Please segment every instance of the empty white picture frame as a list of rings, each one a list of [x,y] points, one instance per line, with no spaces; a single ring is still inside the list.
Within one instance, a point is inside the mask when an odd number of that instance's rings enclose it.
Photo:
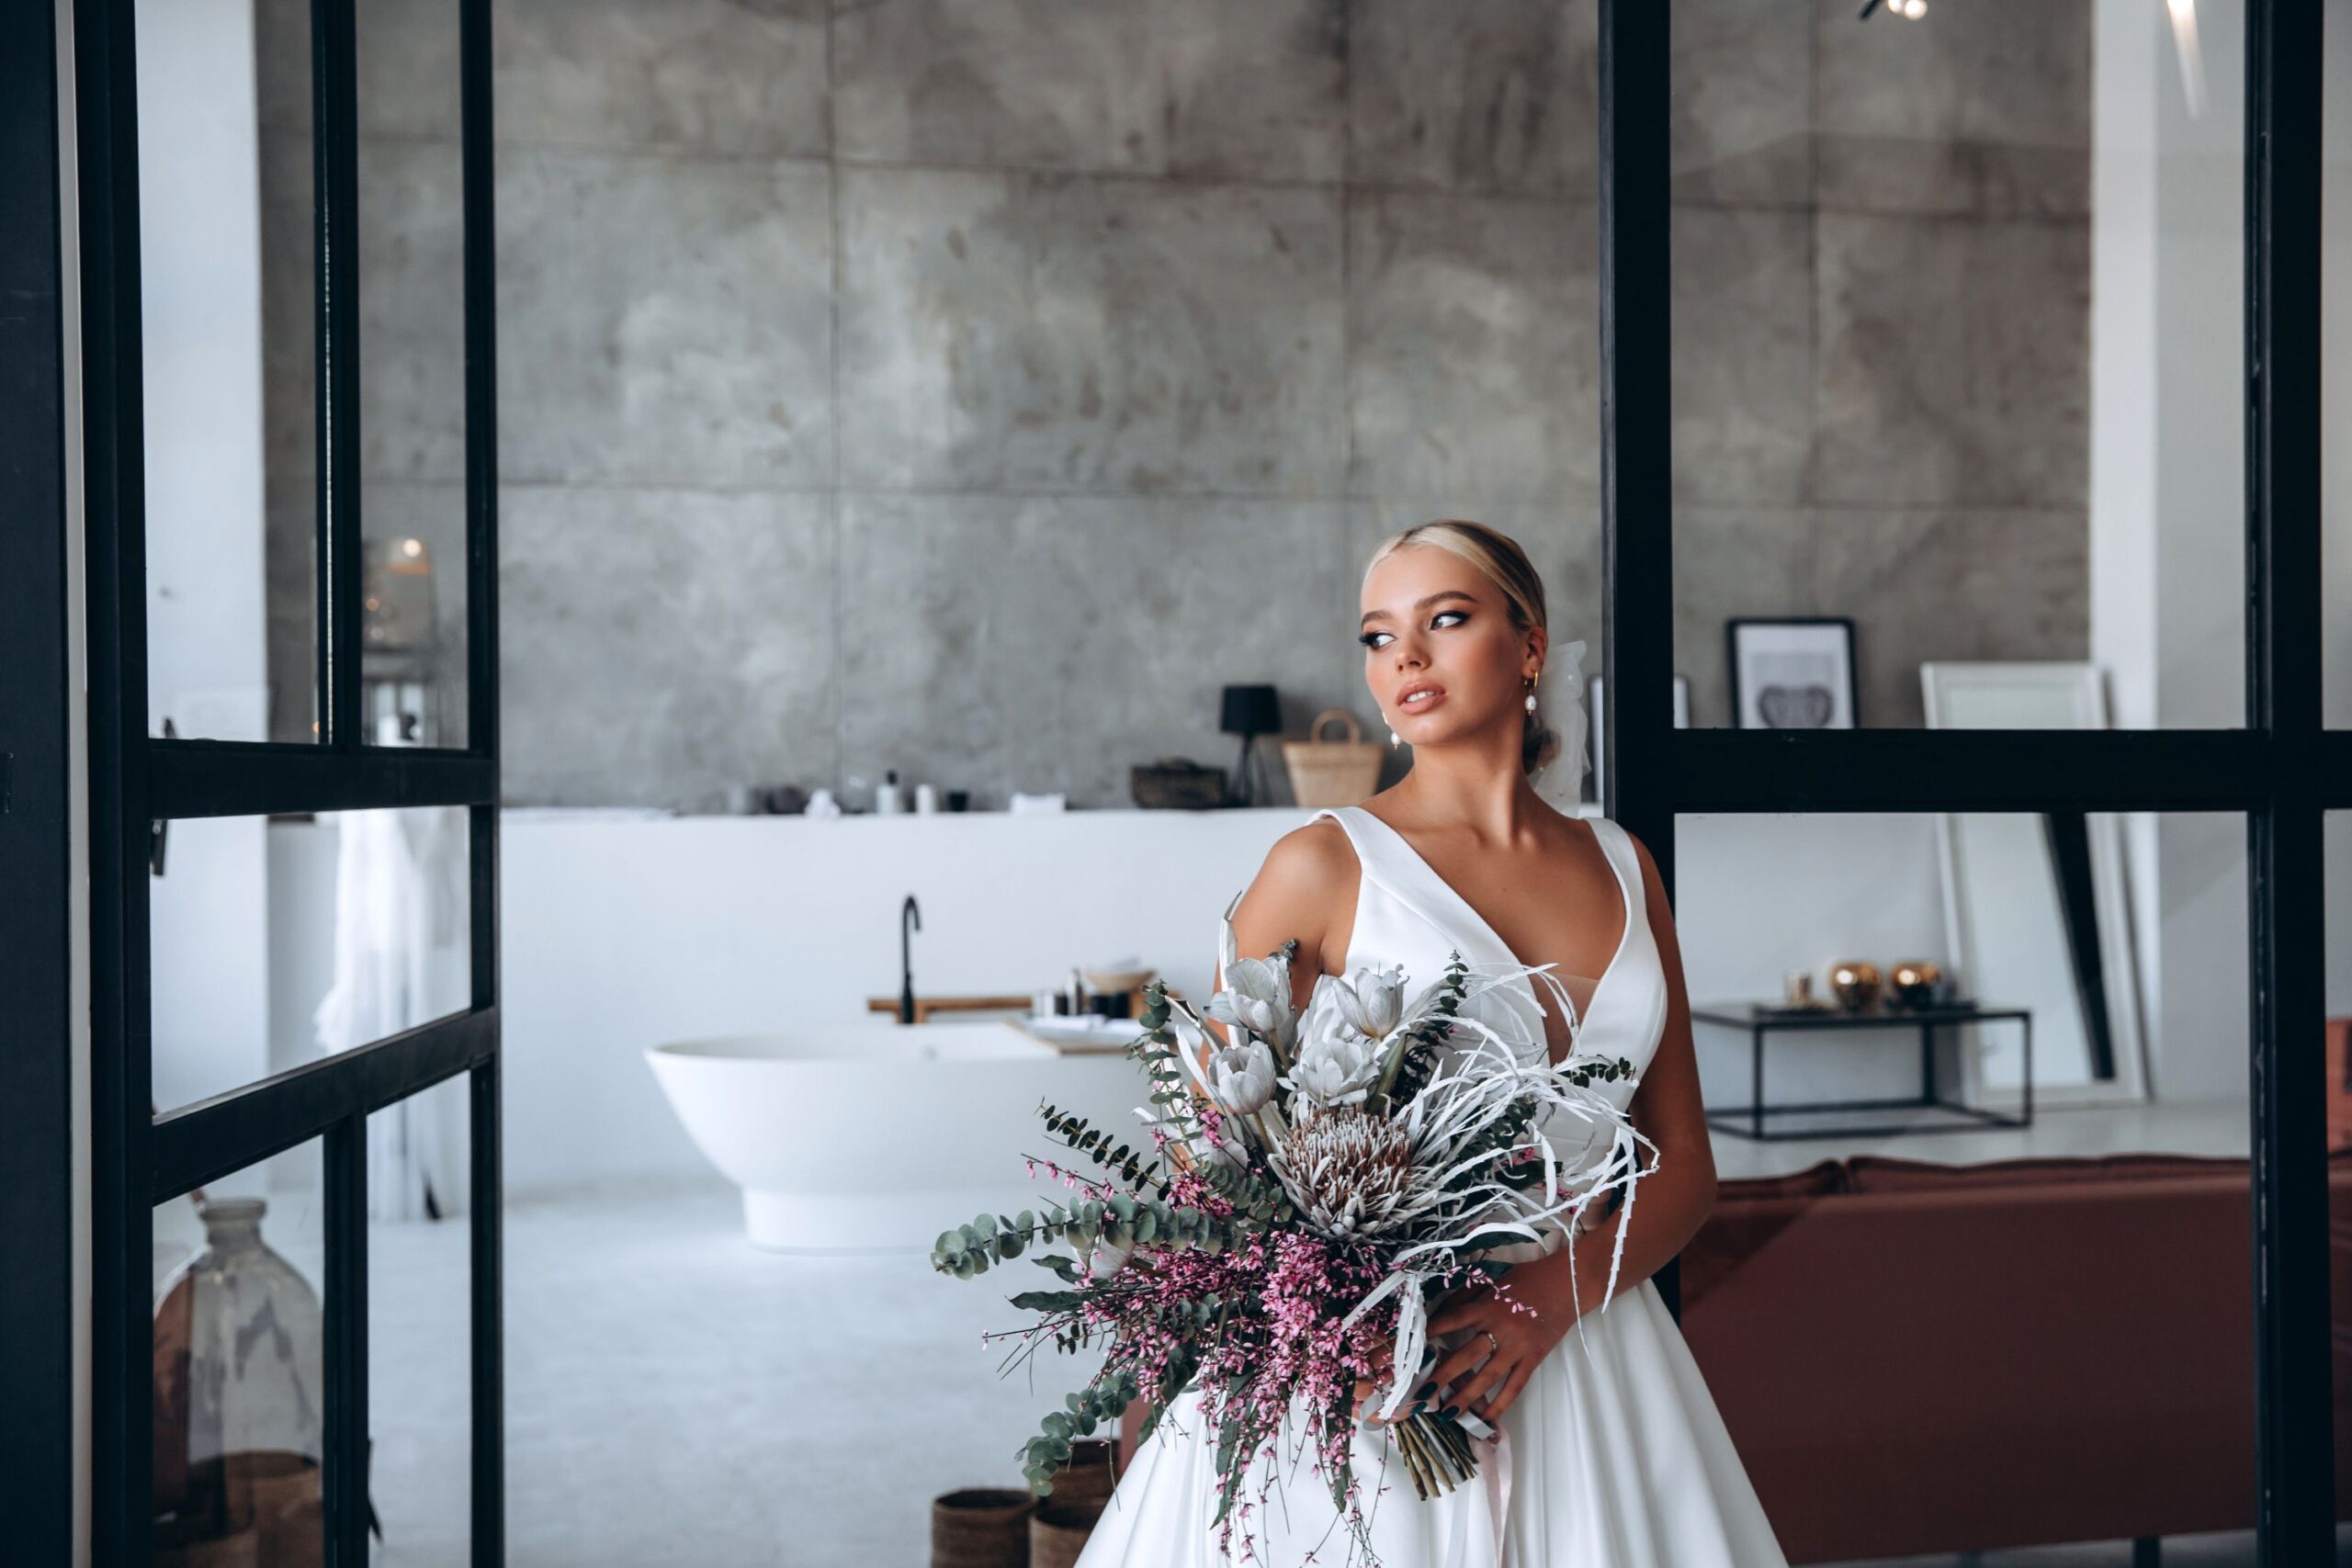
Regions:
[[[2035,1106],[2128,1104],[2147,1099],[2148,1074],[2120,821],[2115,813],[2085,813],[2113,1075],[2102,1077],[2095,1070],[2092,1037],[2070,955],[2057,876],[2041,814],[2030,812],[1939,813],[1937,833],[1948,937],[1957,990],[1988,1006],[2020,1006],[2032,1010]],[[2107,728],[2108,712],[2098,666],[2073,662],[1925,662],[1921,673],[1927,728],[1949,729]],[[1962,1055],[1962,1094],[1966,1102],[2013,1105],[2022,1087],[2022,1050],[2018,1029],[1997,1024],[1982,1028]]]

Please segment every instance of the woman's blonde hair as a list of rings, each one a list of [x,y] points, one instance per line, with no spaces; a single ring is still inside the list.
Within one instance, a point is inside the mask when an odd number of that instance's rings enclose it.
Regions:
[[[1464,519],[1445,519],[1412,525],[1386,538],[1374,550],[1365,567],[1365,581],[1381,559],[1407,546],[1430,546],[1448,550],[1471,562],[1502,592],[1513,626],[1522,632],[1538,626],[1549,631],[1544,582],[1520,545],[1508,536],[1486,525]],[[1538,707],[1526,715],[1522,737],[1521,761],[1523,771],[1532,775],[1551,763],[1561,750],[1562,738],[1544,718],[1540,682]]]

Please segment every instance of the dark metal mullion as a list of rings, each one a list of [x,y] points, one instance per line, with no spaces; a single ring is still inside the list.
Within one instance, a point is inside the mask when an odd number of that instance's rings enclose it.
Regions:
[[[1647,845],[1670,899],[1674,885],[1676,813],[1671,751],[1673,642],[1671,513],[1672,490],[1670,337],[1669,87],[1668,7],[1656,0],[1600,0],[1598,54],[1600,412],[1602,492],[1604,731],[1601,795],[1605,811]],[[1659,1293],[1679,1321],[1679,1260],[1671,1259],[1653,1275]]]
[[[316,332],[318,672],[322,744],[336,750],[353,750],[365,742],[360,701],[362,541],[360,506],[356,50],[355,0],[311,0],[312,103],[317,285]]]
[[[325,1244],[322,1502],[326,1568],[364,1568],[368,1559],[369,1443],[368,1353],[368,1127],[364,1113],[339,1120],[325,1132],[323,1152]]]
[[[161,1201],[316,1137],[337,1122],[397,1103],[484,1060],[493,1047],[498,1027],[494,1014],[472,1010],[436,1020],[356,1049],[309,1061],[258,1082],[174,1111],[154,1121],[147,1192],[152,1201]]]
[[[2239,729],[2085,731],[1920,729],[1770,730],[1692,728],[1668,731],[1660,742],[1671,762],[1665,774],[1682,812],[1975,811],[2246,811],[2267,800],[2281,762],[2268,736]]]
[[[91,876],[93,1314],[92,1559],[102,1563],[146,1560],[151,1529],[153,1216],[146,1184],[152,1044],[147,864],[151,822],[144,772],[148,692],[145,605],[142,398],[135,39],[131,0],[76,0],[74,16],[82,333]]]
[[[457,749],[363,748],[344,751],[310,744],[214,742],[191,739],[151,742],[149,751],[154,811],[163,818],[251,817],[280,812],[348,810],[421,806],[469,806],[492,800],[496,789],[494,770],[487,761]]]
[[[471,1517],[472,1561],[477,1568],[498,1568],[504,1561],[505,1529],[503,1469],[503,1253],[502,1060],[495,1049],[472,1070],[470,1088],[470,1235]]]
[[[497,501],[494,160],[490,0],[460,0],[461,126],[466,402],[468,697],[467,743],[473,755],[495,761],[499,751],[497,568],[498,560]]]
[[[79,1390],[75,1359],[74,1123],[74,949],[63,914],[75,907],[71,706],[80,697],[67,657],[72,626],[65,473],[66,384],[58,21],[55,6],[33,4],[0,11],[0,180],[16,197],[0,237],[0,513],[16,524],[0,531],[0,581],[10,585],[8,614],[0,617],[0,951],[11,954],[8,1026],[15,1037],[0,1054],[0,1233],[8,1238],[10,1284],[0,1292],[0,1538],[27,1562],[69,1562],[76,1534],[73,1420]]]
[[[470,975],[474,1007],[492,1021],[487,1054],[472,1073],[469,1213],[471,1253],[471,1551],[476,1568],[499,1568],[505,1556],[504,1469],[502,1081],[497,1007],[500,994],[499,767],[500,748],[496,397],[494,155],[490,0],[460,0],[461,161],[463,173],[467,495],[468,746],[491,769],[487,790],[469,813]]]
[[[2329,1197],[2324,1095],[2324,823],[2321,788],[2322,568],[2321,161],[2323,8],[2313,0],[2251,0],[2245,20],[2246,727],[2271,748],[2263,796],[2247,812],[2251,1051],[2249,1064],[2257,1562],[2282,1567],[2333,1558],[2335,1507]]]

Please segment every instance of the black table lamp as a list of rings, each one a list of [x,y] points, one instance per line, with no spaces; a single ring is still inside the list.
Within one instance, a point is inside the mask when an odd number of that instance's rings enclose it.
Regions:
[[[1276,688],[1270,684],[1236,684],[1223,687],[1220,726],[1222,732],[1243,737],[1231,804],[1250,807],[1269,793],[1262,776],[1263,765],[1253,747],[1257,736],[1280,733],[1282,724]]]

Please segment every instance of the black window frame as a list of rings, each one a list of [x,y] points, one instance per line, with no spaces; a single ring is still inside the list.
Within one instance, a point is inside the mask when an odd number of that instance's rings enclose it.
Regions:
[[[1603,622],[1604,807],[1647,843],[1671,896],[1676,820],[1685,813],[1996,811],[2235,811],[2245,815],[2249,898],[2251,1214],[2257,1561],[2267,1566],[2333,1561],[2335,1531],[2329,1221],[2324,1080],[2324,813],[2352,805],[2352,733],[2322,726],[2321,491],[2323,0],[2246,0],[2245,155],[2245,705],[2243,728],[2126,731],[1739,730],[1671,728],[1672,630],[1668,0],[1600,0]],[[1679,1314],[1679,1269],[1669,1264],[1659,1287]]]
[[[354,0],[316,0],[322,452],[321,744],[222,743],[147,736],[142,553],[136,135],[130,0],[74,0],[74,107],[86,517],[92,899],[93,1533],[96,1561],[135,1559],[147,1531],[149,1205],[207,1178],[322,1134],[332,1192],[331,1286],[361,1310],[332,1331],[332,1454],[365,1439],[364,1114],[459,1071],[470,1076],[473,1190],[473,1561],[503,1561],[497,921],[498,707],[488,0],[462,0],[469,743],[427,751],[366,749],[357,731]],[[2259,1561],[2321,1562],[2334,1553],[2334,1454],[2323,1076],[2324,812],[2352,807],[2352,731],[2326,730],[2321,710],[2320,0],[2246,0],[2245,727],[2161,731],[1677,730],[1672,727],[1669,6],[1663,0],[1600,0],[1605,807],[1650,846],[1670,894],[1681,814],[1799,811],[2234,811],[2247,823],[2252,1275]],[[153,1120],[130,1109],[142,1099],[147,1073],[146,851],[159,818],[438,804],[469,810],[474,996],[469,1012]],[[37,611],[0,620],[0,871],[36,893],[0,911],[20,983],[0,1051],[0,1212],[29,1278],[51,1287],[0,1292],[0,1529],[40,1561],[63,1554],[75,1523],[61,1433],[71,1429],[69,953],[55,940],[55,911],[71,897],[63,528],[0,533],[0,561]],[[0,234],[0,383],[22,392],[20,417],[0,425],[0,500],[11,515],[62,523],[65,419],[62,262],[42,239],[67,211],[57,186],[57,55],[51,6],[10,7],[0,21],[0,164],[15,220]],[[329,1481],[331,1562],[365,1562],[364,1513],[344,1461]]]
[[[470,1083],[471,1551],[476,1564],[498,1564],[504,1555],[501,1235],[495,381],[489,0],[460,0],[468,743],[460,748],[374,748],[361,705],[362,605],[356,0],[311,0],[318,468],[318,739],[315,744],[151,738],[146,636],[136,67],[131,0],[75,0],[74,11],[84,381],[92,892],[93,1551],[96,1562],[140,1562],[149,1552],[153,1205],[311,1139],[322,1140],[326,1235],[323,1500],[326,1562],[354,1568],[368,1562],[367,1115],[462,1073]],[[148,854],[156,825],[175,819],[427,806],[465,807],[469,823],[471,997],[466,1010],[169,1111],[152,1114]]]

